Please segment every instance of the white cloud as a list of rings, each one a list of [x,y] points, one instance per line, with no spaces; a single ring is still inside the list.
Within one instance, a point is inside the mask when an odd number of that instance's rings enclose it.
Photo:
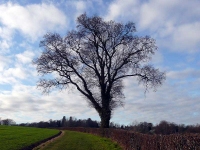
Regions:
[[[200,35],[198,34],[200,29],[200,10],[196,6],[200,5],[200,1],[196,0],[192,2],[185,0],[176,0],[172,1],[158,0],[152,0],[141,2],[134,0],[124,0],[126,1],[114,0],[110,5],[108,9],[108,14],[105,18],[108,20],[112,19],[117,20],[133,21],[136,23],[136,27],[139,32],[147,31],[152,36],[157,39],[158,43],[163,47],[167,48],[173,51],[184,52],[188,53],[195,52],[199,51]]]
[[[79,10],[85,10],[86,7],[84,1],[79,1],[75,3],[76,5],[76,9]]]
[[[16,80],[17,79],[12,76],[9,76],[5,77],[5,75],[1,73],[0,74],[0,84],[15,84],[19,82]]]
[[[152,56],[152,60],[150,62],[153,64],[159,65],[160,64],[163,62],[163,56],[161,52],[160,51],[156,51],[154,55]]]
[[[22,69],[23,68],[10,68],[6,70],[5,70],[3,74],[5,77],[11,77],[12,76],[19,79],[24,79],[28,76],[27,75]]]
[[[7,53],[9,52],[9,48],[11,47],[13,43],[12,42],[12,37],[13,31],[6,27],[1,27],[0,25],[0,53],[2,54]]]
[[[0,84],[9,84],[13,85],[19,83],[23,80],[26,81],[30,80],[31,81],[37,74],[35,69],[32,63],[33,58],[35,55],[32,51],[28,50],[25,51],[16,55],[2,56],[0,54]],[[31,79],[29,78],[31,75]]]
[[[6,27],[1,27],[0,25],[0,37],[3,39],[7,40],[11,40],[12,38],[13,31]]]
[[[67,22],[65,14],[56,7],[51,3],[46,4],[46,3],[37,4],[33,4],[22,6],[16,3],[9,2],[0,4],[0,52],[1,56],[0,65],[0,84],[14,84],[19,83],[23,80],[30,80],[29,77],[31,76],[35,76],[36,72],[31,63],[34,56],[38,54],[33,45],[30,45],[30,37],[32,41],[37,40],[40,36],[44,35],[48,31],[57,32],[62,29],[66,26]],[[21,35],[25,37],[22,44],[20,40],[24,38]],[[9,59],[9,61],[5,61],[5,57]],[[19,40],[21,44],[19,44]]]
[[[86,0],[81,1],[77,0],[79,1],[66,1],[66,9],[68,9],[67,15],[71,15],[70,16],[73,21],[77,19],[77,17],[84,13],[87,13],[87,16],[90,12],[90,15],[92,11],[95,11],[95,13],[100,10],[101,12],[102,10],[100,6],[104,5],[101,3],[103,3],[102,0],[94,0],[90,1]],[[98,6],[98,8],[94,8],[94,6],[93,8],[94,4]],[[92,15],[94,15],[93,13]]]
[[[1,10],[0,18],[0,22],[5,26],[8,28],[22,32],[25,35],[32,38],[34,40],[39,36],[43,35],[46,31],[51,30],[57,30],[65,26],[66,26],[67,21],[66,20],[66,16],[57,8],[52,4],[44,4],[46,3],[38,4],[34,4],[25,6],[21,6],[21,5],[8,2],[8,3],[0,5],[0,12]]]
[[[200,39],[198,32],[200,29],[200,16],[199,18],[200,12],[195,5],[200,5],[199,1],[193,1],[195,2],[191,3],[188,1],[182,1],[178,0],[172,1],[165,1],[151,0],[141,6],[141,13],[139,22],[140,22],[139,28],[143,30],[148,30],[155,35],[155,37],[159,39],[159,41],[164,45],[161,45],[171,50],[189,53],[193,52],[197,52],[199,47]]]
[[[176,85],[171,85],[170,82],[171,80],[167,79],[162,86],[158,88],[157,92],[153,92],[150,88],[146,95],[144,93],[144,88],[138,86],[137,82],[133,78],[129,78],[125,83],[127,83],[124,91],[126,98],[124,107],[118,108],[114,111],[114,115],[113,116],[112,121],[116,122],[120,122],[128,124],[135,120],[139,122],[145,121],[154,123],[158,123],[162,120],[166,120],[171,122],[189,124],[196,124],[200,118],[200,115],[193,115],[194,112],[199,113],[199,109],[200,105],[199,103],[198,85],[200,84],[200,80],[196,80],[195,82],[184,81],[186,82],[182,85],[182,80],[179,80]]]
[[[75,17],[78,17],[82,12],[83,14],[86,9],[86,5],[87,7],[86,1],[78,1],[74,3],[75,6],[77,11]]]
[[[5,50],[10,48],[10,46],[8,42],[9,41],[4,40],[2,41],[0,41],[0,48],[1,50]]]
[[[11,63],[11,60],[9,59],[10,58],[2,55],[0,55],[0,72],[4,70],[6,68],[7,68],[9,63]]]
[[[166,1],[164,0],[151,0],[146,2],[141,5],[140,20],[140,26],[143,28],[148,28],[156,30],[156,28],[159,28],[164,26],[170,22],[174,24],[175,25],[184,24],[193,21],[197,20],[200,13],[200,12],[197,7],[194,7],[199,4],[199,1],[193,1],[193,3],[189,2],[191,1],[183,0]]]
[[[167,72],[167,77],[173,79],[183,79],[192,78],[196,78],[200,77],[200,70],[188,68],[188,69],[183,70],[179,71],[181,70],[177,71],[171,71]]]
[[[9,70],[9,65],[13,62],[11,58],[8,56],[6,56],[0,55],[0,84],[10,84],[14,83],[13,84],[17,82],[17,80],[12,76],[8,76],[6,75],[5,77],[5,72],[8,68]]]
[[[85,119],[88,117],[92,118],[96,117],[98,120],[98,116],[94,109],[89,108],[86,102],[79,93],[69,92],[65,91],[58,93],[58,90],[57,92],[53,92],[48,95],[41,95],[41,91],[37,89],[36,90],[36,86],[28,86],[21,84],[17,84],[19,85],[13,85],[12,91],[8,93],[1,93],[0,91],[0,109],[5,113],[0,117],[6,118],[10,116],[13,119],[19,123],[24,121],[25,120],[29,122],[39,121],[44,120],[44,121],[48,121],[48,119],[57,119],[55,118],[61,119],[62,116],[74,116],[78,118],[82,118]],[[31,115],[29,119],[27,114]],[[16,115],[11,115],[14,114]]]
[[[161,27],[169,21],[168,19],[171,18],[172,20],[171,19],[172,23],[174,21],[173,17],[175,16],[172,14],[177,12],[175,11],[174,13],[174,8],[175,8],[179,5],[178,0],[171,1],[157,0],[151,0],[146,2],[141,5],[141,10],[139,20],[139,28],[144,29],[153,29],[154,31]]]
[[[199,51],[200,41],[200,33],[199,35],[200,27],[200,22],[196,22],[194,23],[193,23],[181,25],[175,29],[174,33],[173,34],[173,38],[174,46],[175,44],[177,50],[191,52]]]
[[[16,55],[16,56],[18,60],[18,62],[21,62],[25,64],[30,63],[32,62],[34,55],[35,54],[31,51],[27,51],[29,50],[25,51],[22,53]]]
[[[108,9],[108,13],[105,17],[106,20],[115,20],[119,18],[120,16],[120,19],[128,18],[132,20],[133,19],[137,18],[137,17],[139,10],[139,1],[137,0],[127,0],[123,1],[119,0],[117,0],[113,1],[109,6]]]

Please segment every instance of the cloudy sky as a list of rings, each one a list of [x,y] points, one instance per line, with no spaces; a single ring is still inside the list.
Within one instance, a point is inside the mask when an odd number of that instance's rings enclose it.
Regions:
[[[166,80],[161,87],[159,87],[156,92],[150,89],[145,95],[143,86],[138,85],[137,80],[130,78],[124,81],[125,105],[116,109],[113,113],[111,121],[122,124],[129,124],[136,121],[139,122],[144,121],[151,122],[155,124],[163,120],[174,122],[180,124],[193,124],[200,123],[200,15],[200,0],[175,0],[171,1],[161,0],[112,0],[108,1],[100,0],[36,0],[1,0],[0,5],[0,106],[0,119],[10,118],[19,123],[25,122],[46,121],[50,119],[60,119],[64,116],[68,117],[73,116],[77,118],[84,119],[91,118],[95,120],[100,120],[98,115],[94,109],[89,107],[87,103],[76,90],[53,91],[48,95],[43,95],[41,90],[36,88],[36,84],[39,78],[35,67],[32,63],[32,60],[41,55],[42,49],[38,46],[44,34],[48,32],[56,32],[62,35],[75,28],[77,16],[85,12],[89,15],[98,15],[102,17],[106,20],[113,20],[124,23],[130,21],[134,22],[139,36],[149,35],[155,39],[159,49],[153,57],[151,63],[162,71],[166,71]]]

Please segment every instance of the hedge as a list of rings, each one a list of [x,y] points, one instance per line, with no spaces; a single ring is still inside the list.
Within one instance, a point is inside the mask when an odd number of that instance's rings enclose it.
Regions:
[[[59,128],[62,130],[69,130],[87,133],[106,137],[112,139],[112,140],[117,142],[124,150],[200,150],[200,134],[181,134],[161,135],[151,135],[138,133],[119,129],[110,129],[90,128],[79,128],[68,127],[64,128]]]

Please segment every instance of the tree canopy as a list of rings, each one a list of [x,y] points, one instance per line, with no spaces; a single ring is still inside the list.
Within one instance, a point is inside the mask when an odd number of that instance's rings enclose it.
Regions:
[[[47,33],[39,45],[44,48],[44,50],[40,57],[34,60],[34,62],[37,66],[37,70],[41,75],[56,73],[56,77],[52,79],[42,77],[37,85],[43,88],[44,92],[48,92],[53,87],[61,88],[61,89],[65,88],[69,85],[75,86],[78,91],[85,97],[92,107],[94,107],[99,114],[101,121],[101,126],[105,128],[109,127],[109,123],[113,109],[120,105],[122,105],[124,96],[122,89],[123,89],[123,79],[130,77],[136,77],[140,83],[142,83],[148,88],[154,88],[162,84],[162,83],[165,78],[165,73],[161,72],[148,63],[154,53],[157,49],[154,39],[148,36],[142,37],[135,36],[136,29],[134,23],[130,22],[124,24],[113,21],[105,21],[99,16],[88,17],[86,14],[82,14],[77,19],[77,25],[76,30],[69,31],[65,37],[63,37],[56,33]]]

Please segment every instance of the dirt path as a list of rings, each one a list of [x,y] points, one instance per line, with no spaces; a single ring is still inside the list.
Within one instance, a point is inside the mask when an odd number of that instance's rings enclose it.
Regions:
[[[63,132],[58,136],[47,141],[32,149],[33,150],[39,150],[43,148],[50,143],[54,142],[55,140],[63,136],[64,135],[64,131],[60,131]]]

